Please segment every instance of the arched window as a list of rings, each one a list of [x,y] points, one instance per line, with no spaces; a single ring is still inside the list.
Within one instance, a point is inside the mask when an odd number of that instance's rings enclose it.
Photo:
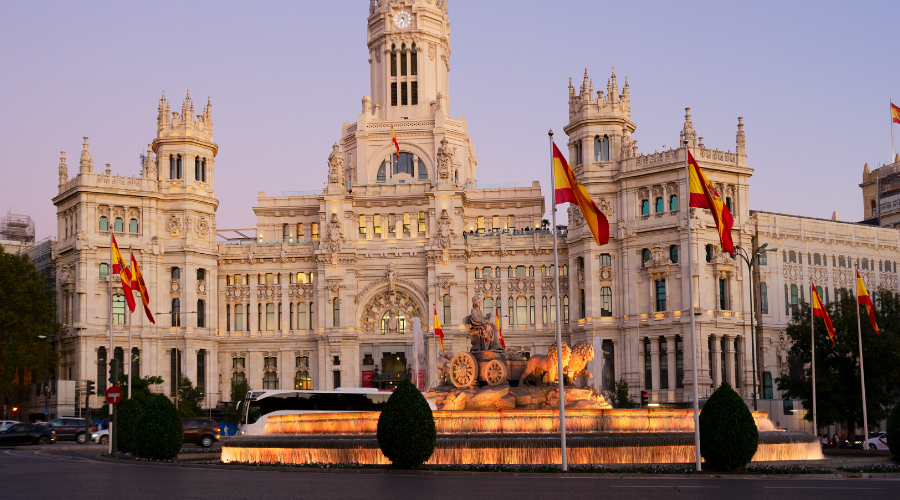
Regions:
[[[106,216],[102,216],[101,218],[100,216],[99,229],[101,231],[108,231],[109,229],[109,224],[108,219]]]
[[[176,160],[176,178],[178,179],[182,179],[182,159],[181,155],[177,155]]]
[[[278,382],[277,373],[272,371],[268,371],[265,375],[263,379],[263,389],[278,390]]]
[[[201,178],[201,173],[200,160],[199,156],[195,158],[195,180],[200,182]]]
[[[656,198],[655,207],[655,213],[662,213],[664,210],[664,202],[662,197],[658,197]]]
[[[427,180],[428,178],[428,172],[426,167],[423,161],[420,159],[418,163],[418,179],[421,180]]]
[[[197,328],[205,328],[205,303],[202,299],[197,301]]]
[[[109,272],[109,265],[106,263],[100,263],[99,268],[99,280],[104,281],[105,281]]]
[[[670,248],[670,261],[673,263],[678,263],[678,257],[679,259],[678,250],[678,246],[676,245],[671,245]]]
[[[234,307],[234,331],[238,332],[244,330],[244,325],[243,316],[244,308],[242,304],[236,304]]]
[[[176,179],[176,162],[173,154],[169,156],[169,161],[170,179]]]
[[[731,197],[726,197],[725,202],[727,209],[728,207],[729,212],[733,212],[732,200]]]
[[[132,218],[129,223],[129,233],[136,234],[138,233],[138,222],[136,219]]]
[[[650,250],[646,248],[642,249],[641,257],[642,261],[642,267],[646,265],[646,262],[650,260]]]
[[[649,200],[645,199],[641,201],[641,215],[649,215],[650,213],[650,207]]]
[[[180,298],[173,298],[171,301],[171,327],[177,327],[181,326],[180,307]]]
[[[340,298],[333,298],[333,327],[340,327]]]
[[[201,163],[201,182],[206,182],[206,159],[204,158]]]
[[[378,170],[377,175],[376,181],[379,182],[385,182],[386,180],[386,163],[382,162]]]
[[[114,231],[118,233],[120,233],[124,231],[124,223],[122,218],[120,217],[116,217],[114,221]]]
[[[595,136],[594,143],[594,162],[609,161],[609,139],[608,135],[604,135],[602,138],[598,135],[599,136]]]
[[[390,63],[390,71],[391,76],[397,76],[397,57],[396,48],[393,44],[391,48]],[[391,104],[396,106],[396,103]]]
[[[198,281],[205,281],[205,269],[199,267],[196,271],[196,277]]]
[[[675,211],[679,210],[678,196],[676,195],[672,195],[670,196],[669,205],[669,210],[671,211]]]
[[[226,332],[230,332],[231,330],[231,306],[230,304],[226,304]]]
[[[180,279],[180,268],[176,267],[172,267],[174,268],[171,268],[171,279],[175,280],[176,279]]]

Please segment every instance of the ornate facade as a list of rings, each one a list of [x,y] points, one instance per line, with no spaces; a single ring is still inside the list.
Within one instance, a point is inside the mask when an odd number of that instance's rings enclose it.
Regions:
[[[577,207],[569,207],[569,227],[560,229],[560,299],[554,297],[553,236],[542,220],[547,208],[537,180],[524,187],[495,187],[478,184],[476,154],[464,117],[452,118],[449,111],[450,36],[446,2],[433,0],[383,0],[369,4],[368,33],[371,95],[363,97],[355,123],[345,123],[321,170],[327,179],[321,192],[258,194],[256,236],[239,242],[216,242],[214,175],[217,146],[212,140],[211,104],[195,117],[190,96],[175,113],[164,96],[159,103],[157,132],[139,177],[95,173],[86,139],[77,177],[69,178],[64,157],[60,162],[58,271],[63,360],[78,380],[101,379],[107,339],[107,287],[102,266],[109,261],[109,231],[139,255],[158,316],[155,327],[134,314],[135,370],[169,380],[177,369],[206,388],[208,405],[228,400],[232,379],[246,379],[252,388],[328,388],[389,383],[412,365],[412,322],[418,317],[427,336],[428,382],[434,381],[438,352],[432,331],[435,311],[442,322],[447,350],[457,352],[469,349],[464,319],[475,295],[483,297],[485,312],[499,312],[506,345],[526,354],[543,354],[555,340],[555,305],[559,300],[565,342],[592,341],[603,370],[593,381],[606,389],[623,377],[634,391],[647,389],[653,402],[687,401],[691,388],[690,313],[696,316],[698,376],[702,396],[726,380],[749,398],[752,379],[749,273],[743,263],[721,252],[711,214],[687,208],[684,146],[641,153],[634,134],[627,77],[621,88],[614,70],[605,89],[596,90],[587,72],[578,88],[569,83],[567,136],[570,165],[610,221],[611,243],[598,248]],[[746,136],[739,117],[734,152],[708,148],[693,126],[689,108],[675,145],[686,143],[734,213],[734,242],[749,250],[765,242],[780,248],[759,267],[756,291],[763,304],[756,341],[761,381],[775,379],[784,369],[783,329],[790,319],[792,295],[811,277],[830,287],[842,286],[846,267],[829,266],[853,258],[870,265],[872,285],[897,289],[898,231],[750,211]],[[124,326],[115,326],[116,355],[127,342]],[[687,251],[687,223],[694,229],[690,260]],[[689,298],[688,278],[694,280],[695,297]],[[392,128],[402,151],[395,155]]]

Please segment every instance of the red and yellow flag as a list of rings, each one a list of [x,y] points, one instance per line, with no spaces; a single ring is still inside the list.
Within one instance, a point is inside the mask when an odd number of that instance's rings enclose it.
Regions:
[[[900,124],[900,107],[891,103],[891,107],[892,123],[896,123]]]
[[[811,288],[812,308],[813,316],[822,318],[826,325],[829,336],[834,344],[835,342],[835,332],[829,315],[819,295],[815,285],[811,283]]]
[[[132,289],[137,289],[140,293],[145,313],[151,323],[155,324],[155,321],[149,307],[149,293],[144,281],[140,270],[132,251],[131,253],[132,285]]]
[[[400,150],[399,146],[393,126],[391,124],[391,133],[392,141],[395,147],[396,153],[399,159]]]
[[[434,312],[434,334],[438,337],[440,345],[440,350],[444,350],[443,342],[444,336],[440,323],[437,312],[435,307]]]
[[[120,275],[124,294],[130,311],[133,313],[136,305],[134,299],[131,289],[131,285],[132,279],[130,270],[128,266],[125,262],[118,247],[114,235],[111,231],[112,261],[112,273]]]
[[[731,232],[733,225],[733,217],[722,198],[705,176],[690,152],[688,152],[690,179],[690,196],[689,203],[690,207],[710,209],[716,224],[723,250],[732,255],[734,254],[734,247]]]
[[[607,219],[594,202],[582,184],[578,181],[561,152],[554,143],[553,150],[555,204],[570,202],[578,205],[598,245],[606,245],[609,240],[609,224]]]
[[[496,308],[494,317],[495,319],[495,324],[498,330],[500,343],[504,350],[506,349],[505,342],[502,334],[502,330],[500,318],[500,308]]]
[[[874,313],[873,303],[868,293],[864,283],[857,268],[856,272],[857,286],[857,297],[859,305],[865,305],[874,332],[878,335],[879,331]]]

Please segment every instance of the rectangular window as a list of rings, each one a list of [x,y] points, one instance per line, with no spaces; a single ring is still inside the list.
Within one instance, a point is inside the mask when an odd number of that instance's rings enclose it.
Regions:
[[[760,284],[760,292],[761,314],[768,314],[768,295],[767,284],[764,282]]]
[[[514,215],[510,215],[507,222],[508,224],[508,228],[511,232],[516,230],[516,218]]]
[[[109,265],[106,263],[100,263],[99,266],[99,280],[102,281],[106,281],[107,277],[109,273]]]
[[[615,347],[612,340],[603,340],[601,344],[603,361],[601,381],[603,390],[610,391],[614,391],[615,379]]]
[[[424,211],[420,211],[419,213],[418,211],[418,233],[423,234],[426,232],[426,224],[425,213]]]
[[[667,343],[665,339],[660,339],[659,344],[659,362],[660,384],[660,389],[670,389],[668,378],[668,368]]]
[[[306,320],[306,303],[301,302],[297,304],[297,326],[299,330],[306,330],[307,325]]]
[[[557,304],[555,295],[550,297],[549,312],[549,323],[552,325],[556,323],[557,317]]]
[[[391,106],[397,106],[397,87],[398,83],[396,82],[392,82],[391,85]]]
[[[295,319],[294,310],[294,305],[292,302],[289,306],[289,330],[294,330],[294,323]]]
[[[243,310],[244,308],[242,304],[238,304],[234,306],[235,315],[234,324],[234,331],[243,331],[244,322],[243,321]]]
[[[226,332],[230,332],[231,330],[231,308],[230,304],[226,304]]]
[[[515,270],[515,277],[527,277],[527,268],[524,266],[517,266]]]
[[[543,297],[542,298],[542,324],[548,324],[548,304],[547,297],[545,296]]]
[[[656,311],[659,312],[666,311],[666,284],[665,280],[656,280]]]
[[[485,232],[485,220],[484,216],[478,216],[477,219],[477,233],[482,234]]]
[[[401,105],[407,105],[408,101],[407,94],[407,83],[405,82],[401,82]]]
[[[374,223],[373,221],[373,226],[374,234],[380,234],[382,233],[382,229],[381,216],[377,214],[373,217]]]
[[[790,284],[790,307],[793,315],[796,315],[799,311],[799,305],[798,288],[796,284]]]
[[[535,317],[536,313],[535,308],[536,310],[535,303],[535,299],[534,297],[530,297],[529,301],[530,305],[530,316],[529,318],[531,326],[535,324]]]
[[[396,225],[396,218],[395,214],[389,214],[388,221],[388,233],[390,234],[395,233]]]
[[[508,308],[509,324],[511,325],[515,324],[514,317],[515,319],[515,312],[514,301],[513,297],[509,297],[508,300]]]
[[[773,399],[773,381],[771,372],[763,372],[763,390],[762,399]]]
[[[202,349],[197,351],[197,369],[196,378],[197,382],[196,387],[202,392],[200,393],[205,393],[205,369],[206,351]]]
[[[411,223],[410,214],[408,213],[404,213],[403,216],[403,233],[406,234],[410,234],[411,228]]]
[[[684,349],[682,340],[680,337],[676,337],[675,347],[676,351],[675,362],[676,360],[676,388],[680,389],[684,388],[683,380],[684,376]]]
[[[266,316],[265,317],[265,331],[275,331],[275,308],[274,304],[269,303],[265,305]]]
[[[600,267],[611,267],[611,255],[609,254],[601,254],[599,258],[599,263]]]
[[[719,279],[719,288],[720,310],[729,310],[728,298],[727,293],[727,281],[724,279]]]
[[[418,96],[417,81],[414,81],[410,83],[411,93],[411,104],[413,105],[417,105],[418,103]]]
[[[442,326],[451,324],[451,316],[450,297],[449,293],[443,296],[443,324]]]
[[[500,229],[500,217],[498,216],[493,216],[491,220],[492,220],[492,231],[496,231]]]
[[[601,317],[612,317],[612,304],[611,287],[601,287]]]
[[[197,300],[197,328],[205,328],[205,301],[201,300]]]
[[[524,297],[518,297],[516,300],[516,320],[517,324],[522,325],[527,325],[528,321],[527,312],[527,299]]]
[[[340,327],[340,298],[333,298],[333,327]]]
[[[579,291],[579,303],[580,301],[579,307],[580,319],[586,318],[586,303],[585,292],[583,289]]]
[[[767,264],[767,253],[768,252],[765,251],[761,252],[758,258],[758,264],[761,266],[766,266]]]
[[[181,352],[177,349],[170,349],[170,371],[171,375],[170,380],[170,387],[171,395],[174,396],[177,391],[177,381],[180,377],[181,373]]]
[[[650,346],[649,342],[645,341],[644,344],[644,389],[649,391],[653,390],[652,380],[652,359],[650,350]]]
[[[298,223],[296,226],[296,237],[297,241],[299,241],[306,238],[305,237],[304,232],[303,223]]]
[[[333,379],[334,389],[337,389],[341,387],[341,373],[339,370],[335,370],[334,372],[333,370]]]
[[[563,322],[566,324],[570,323],[569,322],[569,298],[566,294],[563,298]]]
[[[113,295],[113,323],[116,325],[125,325],[125,295]]]
[[[367,227],[366,226],[366,216],[360,214],[359,219],[359,234],[363,236],[367,235],[366,234]]]
[[[311,223],[311,238],[314,240],[318,240],[319,236],[319,224],[317,223]]]

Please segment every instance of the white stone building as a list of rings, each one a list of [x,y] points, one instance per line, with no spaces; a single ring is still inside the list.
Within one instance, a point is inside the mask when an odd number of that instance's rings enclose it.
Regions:
[[[156,326],[134,314],[132,368],[141,374],[163,376],[167,395],[174,389],[172,373],[180,370],[207,391],[207,405],[228,400],[232,380],[245,378],[253,388],[328,388],[377,384],[388,386],[412,364],[412,318],[420,317],[428,339],[429,382],[433,382],[437,345],[431,333],[436,310],[446,334],[445,347],[455,352],[469,348],[463,321],[476,294],[485,297],[485,310],[500,310],[506,346],[532,354],[545,352],[554,341],[553,242],[542,221],[548,207],[537,180],[518,187],[479,185],[474,145],[464,118],[449,115],[449,15],[444,1],[382,0],[371,4],[367,23],[371,88],[354,123],[344,123],[327,160],[327,187],[317,192],[258,194],[256,234],[248,240],[216,243],[215,155],[210,103],[196,119],[189,95],[175,113],[164,96],[158,105],[158,129],[139,177],[95,173],[86,139],[77,177],[69,179],[64,155],[60,164],[58,265],[62,363],[76,380],[103,380],[107,346],[109,233],[114,231],[122,248],[133,247],[152,291],[153,311],[180,313],[159,315]],[[721,252],[712,216],[704,210],[688,210],[684,179],[685,147],[641,154],[635,140],[627,78],[621,89],[613,71],[605,90],[595,91],[586,71],[582,84],[568,89],[569,122],[565,129],[571,166],[610,221],[611,243],[598,248],[576,207],[569,207],[569,228],[558,231],[564,341],[593,340],[604,369],[593,381],[608,390],[616,379],[626,378],[636,398],[642,388],[658,403],[687,401],[691,392],[690,313],[696,316],[698,376],[702,397],[726,380],[749,399],[753,381],[749,273],[743,263]],[[811,279],[831,288],[847,285],[845,259],[860,259],[872,285],[897,289],[898,230],[750,211],[750,176],[743,123],[738,117],[734,152],[707,148],[693,127],[689,109],[677,140],[684,140],[734,213],[734,243],[751,251],[764,242],[780,248],[759,265],[757,349],[762,396],[780,399],[769,383],[787,370],[782,339],[796,290]],[[116,356],[125,356],[124,302],[119,294],[114,302]],[[693,227],[692,263],[687,262],[687,223]],[[401,152],[397,157],[390,137],[394,128]],[[696,286],[693,301],[688,297],[690,277]]]

